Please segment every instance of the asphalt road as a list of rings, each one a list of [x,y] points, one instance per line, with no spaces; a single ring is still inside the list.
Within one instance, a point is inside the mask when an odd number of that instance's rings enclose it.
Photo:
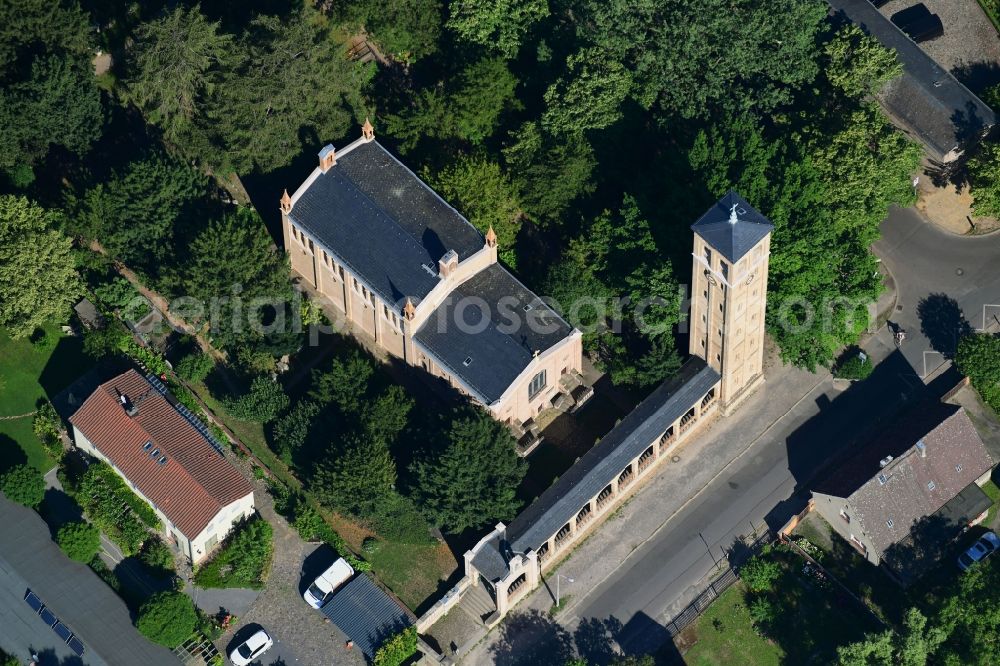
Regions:
[[[893,208],[881,226],[882,238],[872,247],[895,279],[898,293],[897,311],[890,318],[890,322],[899,325],[907,332],[901,350],[919,376],[931,376],[954,349],[962,324],[959,313],[972,329],[981,329],[1000,316],[1000,235],[980,237],[958,236],[941,230],[928,222],[914,209]]]
[[[582,620],[599,619],[623,628],[615,638],[624,652],[648,652],[659,646],[649,643],[651,635],[662,641],[662,632],[649,632],[649,622],[636,622],[641,617],[664,625],[703,588],[707,576],[739,536],[748,534],[764,522],[776,529],[805,505],[809,481],[823,472],[824,465],[865,440],[909,405],[933,392],[920,382],[944,362],[941,353],[953,350],[962,315],[972,328],[981,328],[992,315],[1000,316],[1000,237],[958,237],[934,228],[912,209],[893,209],[882,226],[883,237],[874,248],[894,277],[901,306],[889,320],[908,331],[900,353],[892,350],[890,337],[873,353],[878,356],[890,351],[870,379],[838,394],[828,382],[819,386],[809,398],[773,425],[743,457],[703,490],[609,578],[578,601],[570,617],[560,618],[560,624],[572,626]]]

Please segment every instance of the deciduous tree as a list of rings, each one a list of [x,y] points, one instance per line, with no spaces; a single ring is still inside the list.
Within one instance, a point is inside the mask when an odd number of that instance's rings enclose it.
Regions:
[[[172,649],[191,636],[198,622],[198,617],[191,598],[181,592],[171,591],[164,591],[155,594],[144,602],[139,610],[136,625],[139,632],[154,642]]]
[[[265,423],[275,419],[280,412],[287,408],[289,399],[281,385],[267,377],[257,376],[252,382],[248,392],[236,398],[227,400],[226,405],[227,410],[238,419]]]
[[[21,464],[14,467],[0,475],[0,489],[9,500],[31,508],[37,508],[41,503],[44,497],[45,485],[42,475],[34,468],[25,464]]]
[[[60,527],[56,536],[56,542],[66,555],[72,559],[85,564],[90,562],[96,554],[100,547],[100,530],[89,522],[69,522]]]
[[[548,0],[456,0],[449,5],[450,15],[446,25],[463,39],[496,52],[507,58],[515,57],[527,33],[535,24],[549,15]]]
[[[44,324],[65,317],[82,288],[71,253],[71,240],[52,228],[56,222],[54,215],[24,197],[2,196],[0,200],[0,322],[14,337],[23,338]]]
[[[959,342],[955,361],[960,371],[968,377],[985,402],[991,405],[995,411],[1000,412],[1000,335],[985,333],[974,333],[962,338]]]
[[[621,62],[608,59],[604,50],[592,47],[584,49],[568,57],[566,74],[548,88],[544,96],[547,108],[541,119],[542,124],[551,134],[564,135],[605,128],[621,118],[621,105],[630,92],[632,85],[632,76]]]
[[[902,73],[902,66],[897,60],[894,51],[886,49],[877,39],[865,33],[853,23],[840,29],[824,47],[827,63],[823,71],[832,84],[851,97],[861,97],[875,93],[887,82]]]
[[[517,261],[515,245],[522,222],[522,214],[515,190],[511,182],[498,164],[483,157],[473,156],[459,159],[432,176],[428,174],[437,190],[473,223],[484,235],[491,225],[497,236],[499,255],[509,266],[516,267]]]

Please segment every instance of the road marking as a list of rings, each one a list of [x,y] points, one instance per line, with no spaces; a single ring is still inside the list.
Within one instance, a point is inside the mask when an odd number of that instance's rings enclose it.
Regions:
[[[942,353],[934,350],[925,350],[923,353],[923,376],[920,378],[926,380],[930,373],[928,372],[927,365],[927,354],[936,354],[942,357],[942,361],[929,372],[933,372],[939,368],[947,362]]]
[[[592,592],[598,588],[620,569],[631,557],[647,543],[654,539],[669,522],[702,494],[738,460],[742,458],[747,452],[773,428],[793,411],[807,398],[811,396],[814,390],[829,378],[830,374],[825,374],[792,405],[757,436],[742,450],[728,462],[693,495],[686,500],[683,504],[667,517],[665,521],[647,537],[633,548],[617,566],[612,569],[583,595],[574,602],[567,605],[563,612],[566,617],[577,617],[568,615],[568,611],[573,609],[590,596]]]
[[[987,308],[996,308],[1000,311],[1000,304],[984,304],[982,311],[982,327],[975,330],[979,332],[983,332],[992,327],[987,325]],[[1000,323],[1000,318],[997,318],[997,313],[992,316]]]

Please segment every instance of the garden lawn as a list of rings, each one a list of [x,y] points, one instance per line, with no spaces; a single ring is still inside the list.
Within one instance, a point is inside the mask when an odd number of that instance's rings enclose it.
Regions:
[[[688,645],[693,644],[684,657],[689,666],[740,663],[751,666],[777,664],[836,663],[836,647],[861,640],[866,632],[875,632],[883,628],[870,614],[829,582],[825,586],[801,572],[804,560],[793,554],[776,549],[763,557],[778,561],[782,566],[782,572],[769,593],[778,607],[778,614],[772,625],[758,633],[751,621],[743,584],[738,582],[712,604],[703,616],[695,623],[692,636],[687,629],[682,642]]]
[[[62,335],[59,325],[50,325],[45,328],[48,340],[41,344],[33,344],[27,340],[14,340],[0,327],[0,416],[18,415],[34,411],[40,398],[51,398],[85,372],[92,366],[92,361],[83,354],[81,338]],[[25,461],[44,473],[56,464],[33,433],[32,417],[0,421],[0,470]]]
[[[749,612],[744,602],[745,589],[738,582],[722,594],[693,625],[684,630],[680,636],[684,643],[696,642],[683,656],[687,666],[710,666],[736,664],[744,664],[748,666],[777,666],[782,663],[784,653],[779,646],[758,635],[751,623]]]
[[[373,571],[381,582],[395,594],[410,610],[419,615],[435,602],[444,590],[448,579],[458,569],[458,563],[446,544],[437,542],[429,544],[407,544],[390,541],[379,537],[379,548],[373,553],[364,553],[361,546],[365,538],[373,535],[371,531],[341,515],[324,512],[330,524],[349,546],[371,564]]]

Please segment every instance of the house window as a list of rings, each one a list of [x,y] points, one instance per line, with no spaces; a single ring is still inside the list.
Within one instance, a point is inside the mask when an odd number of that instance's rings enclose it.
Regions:
[[[724,262],[720,262],[721,273],[724,280],[728,281],[729,273],[729,267],[727,263],[723,261]]]
[[[704,247],[704,257],[707,264],[711,267],[712,261],[712,251],[708,247]]]
[[[936,487],[936,486],[935,482],[931,481],[927,483],[927,487],[929,491],[933,491]]]
[[[887,478],[885,474],[880,474],[879,473],[878,478],[880,485],[885,485],[887,482]]]
[[[529,395],[529,400],[534,399],[546,385],[546,371],[542,370],[533,377],[528,387]]]
[[[961,473],[963,469],[962,465],[960,464],[959,464],[955,466],[955,468],[956,472]]]
[[[886,523],[887,527],[892,528],[893,526],[893,522],[891,518],[886,521]]]
[[[343,279],[344,281],[345,277],[344,269],[341,265],[339,268],[339,274],[342,281]]]

